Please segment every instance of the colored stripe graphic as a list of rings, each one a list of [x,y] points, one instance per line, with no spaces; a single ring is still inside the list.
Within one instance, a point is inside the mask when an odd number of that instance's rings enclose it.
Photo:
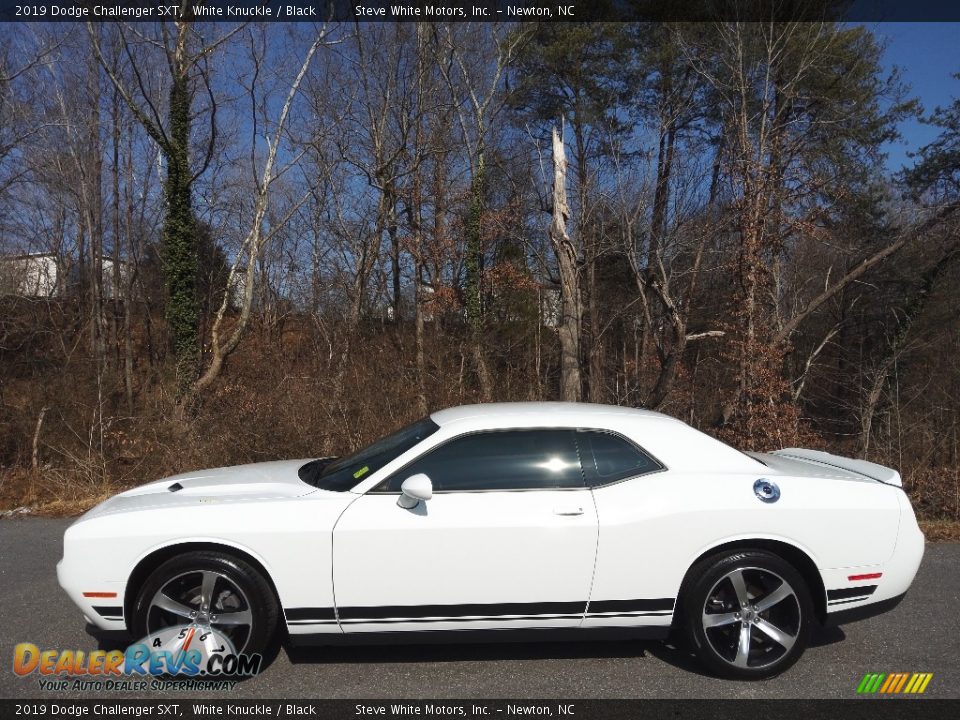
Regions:
[[[879,691],[881,693],[887,693],[893,684],[894,685],[899,678],[898,674],[894,673],[889,675],[886,680],[883,684]]]
[[[862,678],[857,688],[857,694],[923,694],[933,677],[933,673],[867,673]]]
[[[901,691],[905,684],[909,676],[909,673],[901,673],[901,678],[893,692],[897,693],[901,692]]]

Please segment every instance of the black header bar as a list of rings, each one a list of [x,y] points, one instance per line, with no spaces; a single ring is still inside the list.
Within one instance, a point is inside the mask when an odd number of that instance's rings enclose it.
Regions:
[[[841,716],[847,720],[937,720],[956,717],[960,701],[941,699],[875,701],[847,700],[611,700],[528,699],[343,700],[273,699],[227,701],[168,692],[159,698],[136,700],[103,698],[95,700],[64,697],[21,700],[0,700],[0,718],[28,717],[32,720],[60,719],[175,718],[181,719],[246,717],[262,719],[337,720],[380,718],[387,720],[503,720],[530,717],[558,720],[740,720],[744,717],[800,717],[828,720]]]
[[[247,21],[278,22],[316,21],[355,22],[422,22],[455,21],[487,22],[698,21],[836,20],[850,22],[960,22],[960,2],[956,0],[485,0],[434,2],[411,0],[392,2],[384,0],[196,0],[190,3],[174,0],[0,0],[0,22],[74,22],[78,21],[147,22],[181,19],[186,15],[197,20],[233,23]]]

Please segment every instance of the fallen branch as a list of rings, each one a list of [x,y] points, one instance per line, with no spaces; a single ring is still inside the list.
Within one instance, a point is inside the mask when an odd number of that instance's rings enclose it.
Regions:
[[[688,342],[708,338],[725,336],[725,331],[719,330],[712,330],[698,333],[693,333],[685,335],[685,340]]]

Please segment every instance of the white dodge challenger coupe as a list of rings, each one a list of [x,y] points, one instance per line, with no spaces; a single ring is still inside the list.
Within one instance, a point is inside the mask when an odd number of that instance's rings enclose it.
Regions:
[[[237,652],[260,653],[284,629],[293,644],[478,638],[615,637],[665,638],[672,630],[686,641],[707,668],[721,676],[746,679],[769,677],[788,668],[803,652],[814,624],[836,625],[885,612],[902,600],[920,565],[925,543],[897,471],[871,463],[804,449],[744,454],[670,417],[650,411],[588,404],[510,403],[467,406],[441,410],[346,458],[284,461],[185,473],[123,492],[90,510],[67,529],[57,579],[88,621],[104,630],[125,629],[138,638],[190,626],[227,637]]]

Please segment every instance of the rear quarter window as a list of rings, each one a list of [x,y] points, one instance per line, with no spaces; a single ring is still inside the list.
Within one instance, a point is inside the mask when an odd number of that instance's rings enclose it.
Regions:
[[[662,470],[665,466],[631,442],[620,436],[609,432],[582,430],[576,433],[586,484],[591,487],[604,485]]]

